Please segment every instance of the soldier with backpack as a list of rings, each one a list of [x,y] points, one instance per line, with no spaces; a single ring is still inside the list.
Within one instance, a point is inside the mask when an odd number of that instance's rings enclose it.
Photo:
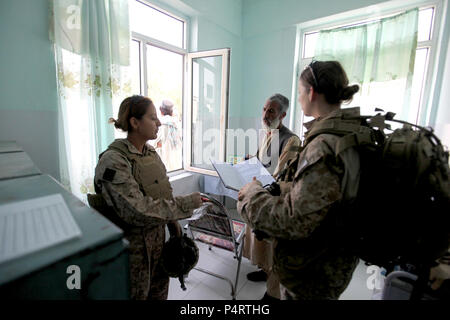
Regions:
[[[315,61],[302,72],[299,83],[299,99],[304,113],[316,119],[304,125],[308,130],[298,155],[278,176],[278,183],[264,190],[256,180],[240,189],[238,209],[243,217],[260,237],[275,238],[274,268],[280,278],[285,298],[302,299],[337,299],[347,286],[353,271],[353,259],[360,258],[367,264],[375,264],[389,271],[401,269],[418,275],[410,299],[421,299],[429,289],[437,289],[448,277],[448,258],[442,258],[448,252],[450,241],[450,183],[449,154],[431,129],[394,119],[394,113],[361,116],[358,108],[340,109],[340,103],[351,98],[358,86],[349,86],[344,70],[337,61]],[[403,127],[395,130],[390,129],[390,121],[403,123]],[[436,297],[447,296],[447,286]]]
[[[359,182],[360,166],[358,152],[350,147],[337,158],[335,154],[339,137],[332,134],[319,134],[307,143],[297,159],[293,174],[281,184],[281,195],[273,196],[256,180],[246,185],[240,190],[238,198],[238,211],[246,222],[253,228],[273,239],[274,243],[274,270],[280,278],[282,299],[338,299],[349,283],[358,260],[350,250],[336,244],[336,239],[331,239],[335,229],[334,218],[345,205],[356,198]],[[299,101],[306,116],[314,116],[314,121],[304,124],[307,129],[306,138],[311,130],[327,118],[340,115],[359,116],[359,108],[346,109],[340,110],[341,103],[351,100],[353,95],[360,89],[357,85],[349,86],[348,79],[341,65],[335,61],[320,62],[315,60],[301,73],[299,84]]]

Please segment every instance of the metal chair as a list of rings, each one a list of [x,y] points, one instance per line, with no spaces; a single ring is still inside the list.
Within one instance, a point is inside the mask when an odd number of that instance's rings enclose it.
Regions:
[[[191,236],[194,240],[203,242],[208,244],[210,250],[214,247],[234,252],[234,257],[237,261],[237,266],[236,275],[234,283],[229,279],[221,275],[205,269],[197,267],[193,268],[199,271],[221,279],[227,281],[231,287],[231,296],[235,301],[243,250],[245,238],[245,222],[233,220],[224,205],[209,195],[205,194],[200,194],[209,200],[201,207],[195,210],[192,218],[188,219],[188,223],[184,228],[190,232]]]

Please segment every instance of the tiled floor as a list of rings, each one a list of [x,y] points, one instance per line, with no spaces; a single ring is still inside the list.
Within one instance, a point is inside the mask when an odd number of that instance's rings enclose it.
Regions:
[[[231,288],[228,282],[193,269],[185,281],[186,291],[181,290],[178,279],[171,278],[170,283],[168,300],[227,300],[231,299]],[[233,253],[217,248],[213,248],[210,252],[207,245],[197,242],[200,253],[200,257],[197,266],[198,267],[212,271],[228,278],[234,282],[237,265],[237,261],[233,257]],[[252,282],[247,280],[246,273],[257,270],[257,267],[252,265],[248,259],[243,257],[240,270],[236,300],[258,300],[264,295],[266,282]],[[354,273],[353,278],[349,286],[339,299],[344,300],[370,300],[373,292],[366,287],[366,281],[369,275],[366,272],[366,266],[362,263],[360,263]]]

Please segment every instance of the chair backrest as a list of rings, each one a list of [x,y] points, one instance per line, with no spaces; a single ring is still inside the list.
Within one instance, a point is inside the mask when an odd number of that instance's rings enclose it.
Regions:
[[[216,236],[227,239],[235,239],[233,230],[232,221],[228,215],[227,211],[223,205],[218,201],[208,195],[202,194],[203,197],[208,198],[210,202],[195,210],[193,215],[201,213],[201,217],[198,219],[189,221],[189,226],[193,229],[198,231]]]

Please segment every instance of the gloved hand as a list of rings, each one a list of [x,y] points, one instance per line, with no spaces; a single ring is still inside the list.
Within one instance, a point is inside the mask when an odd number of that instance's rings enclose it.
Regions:
[[[201,196],[199,192],[195,192],[191,194],[193,198],[193,204],[195,207],[196,208],[200,207],[203,203],[202,197]]]

